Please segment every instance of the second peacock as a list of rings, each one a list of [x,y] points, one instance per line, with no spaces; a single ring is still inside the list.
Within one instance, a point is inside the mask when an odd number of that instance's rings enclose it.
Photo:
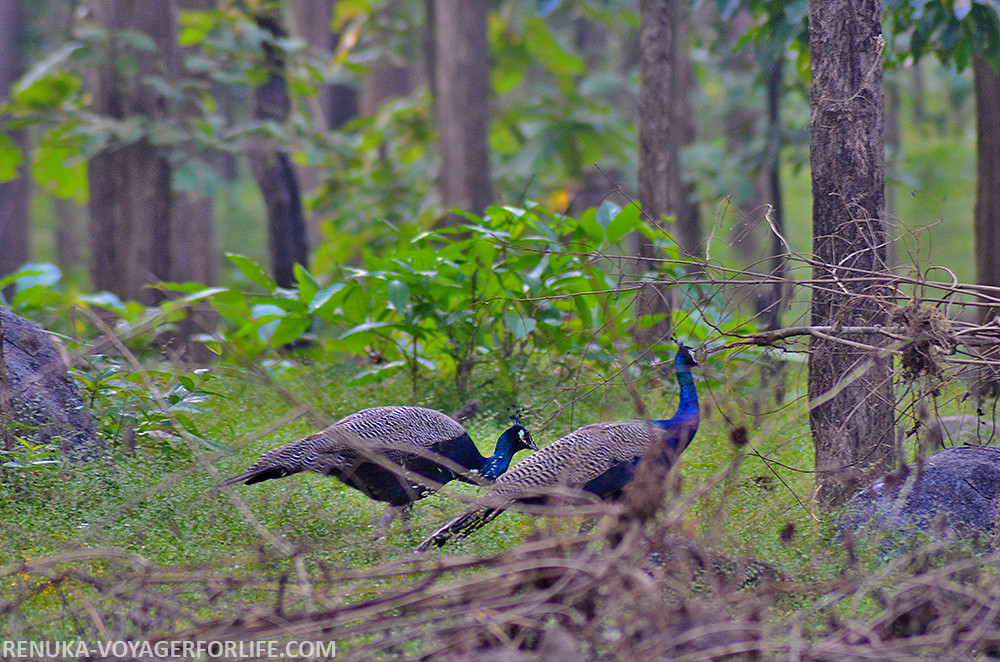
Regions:
[[[471,508],[442,526],[420,543],[418,551],[445,545],[450,539],[465,537],[485,525],[515,503],[533,504],[544,503],[547,495],[557,488],[575,488],[604,499],[617,499],[626,485],[631,481],[639,461],[645,455],[653,451],[668,466],[672,465],[694,437],[699,423],[699,407],[697,390],[691,368],[697,365],[689,348],[682,345],[675,356],[675,375],[680,388],[679,404],[674,417],[664,420],[633,420],[593,424],[580,428],[532,455],[498,478],[487,494],[472,504]]]
[[[239,483],[252,484],[305,471],[334,476],[372,499],[389,503],[389,507],[376,526],[378,532],[383,533],[399,511],[407,520],[412,503],[453,479],[472,482],[467,473],[492,482],[508,468],[516,451],[537,449],[528,431],[516,421],[499,437],[493,457],[483,457],[462,425],[443,413],[426,408],[407,406],[384,406],[362,410],[344,418],[318,433],[263,454],[246,472],[222,482],[220,487]]]

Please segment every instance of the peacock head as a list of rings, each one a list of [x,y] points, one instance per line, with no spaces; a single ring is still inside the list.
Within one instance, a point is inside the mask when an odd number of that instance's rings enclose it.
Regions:
[[[686,371],[698,364],[694,358],[693,353],[691,348],[679,342],[679,348],[675,358],[675,367],[678,372]]]
[[[511,446],[514,452],[521,450],[538,450],[537,446],[533,440],[529,432],[523,427],[516,423],[509,428],[502,435]]]
[[[513,413],[509,416],[512,426],[502,434],[501,439],[506,441],[515,453],[521,450],[538,450],[537,446],[533,440],[530,434],[521,424],[520,416],[521,412],[520,407],[512,406],[507,409]]]

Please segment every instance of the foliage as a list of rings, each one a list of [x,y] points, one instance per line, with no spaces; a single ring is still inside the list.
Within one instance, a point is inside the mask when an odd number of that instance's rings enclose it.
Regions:
[[[130,372],[119,362],[109,356],[94,354],[87,356],[86,366],[70,371],[79,386],[86,404],[97,422],[99,436],[127,453],[137,448],[154,449],[166,456],[179,453],[187,456],[192,442],[208,450],[219,450],[222,446],[205,435],[198,420],[202,404],[211,398],[221,395],[215,390],[219,379],[205,368],[190,371],[144,369]]]
[[[59,466],[61,462],[61,454],[57,443],[39,444],[33,444],[15,435],[16,446],[9,450],[0,449],[0,467],[20,472],[29,471],[36,471],[40,469],[48,469]]]
[[[943,64],[953,63],[959,72],[970,65],[975,55],[983,57],[996,68],[1000,68],[1000,3],[995,0],[967,0],[963,2],[945,2],[941,0],[889,0],[886,4],[886,12],[890,20],[888,32],[896,43],[890,53],[899,63],[908,58],[916,60],[928,53],[934,53]]]
[[[1000,3],[995,0],[968,0],[957,2],[946,2],[942,0],[889,0],[885,5],[886,26],[885,33],[889,46],[886,50],[887,60],[901,66],[907,59],[918,60],[925,54],[934,53],[945,65],[953,63],[960,72],[970,65],[975,54],[982,57],[1000,69]],[[775,53],[790,43],[798,52],[798,70],[808,81],[808,34],[807,30],[808,4],[807,0],[716,0],[723,18],[741,6],[748,6],[762,20],[744,39],[769,46]]]
[[[395,249],[382,256],[366,250],[363,268],[349,268],[345,279],[324,284],[300,265],[296,267],[297,288],[280,289],[262,266],[240,255],[229,256],[249,282],[265,292],[261,294],[228,287],[208,290],[197,284],[167,284],[163,287],[208,299],[230,326],[220,347],[234,345],[250,357],[304,339],[321,342],[326,350],[367,356],[374,365],[354,378],[362,384],[406,369],[415,390],[418,373],[423,369],[454,378],[459,392],[464,394],[474,365],[489,361],[499,364],[510,392],[516,395],[518,375],[529,369],[532,355],[542,348],[570,374],[586,365],[606,368],[623,361],[657,361],[666,356],[656,348],[645,356],[629,345],[632,327],[652,324],[655,319],[634,319],[633,304],[630,260],[617,254],[616,247],[632,232],[648,232],[635,205],[620,209],[609,202],[576,218],[556,215],[540,207],[492,207],[482,218],[464,213],[468,224],[461,229],[411,234],[399,231]],[[650,233],[650,238],[666,253],[662,268],[640,277],[666,284],[683,275],[685,262],[673,241]],[[696,316],[677,310],[677,322],[684,332],[698,333]],[[688,302],[703,296],[693,292]]]

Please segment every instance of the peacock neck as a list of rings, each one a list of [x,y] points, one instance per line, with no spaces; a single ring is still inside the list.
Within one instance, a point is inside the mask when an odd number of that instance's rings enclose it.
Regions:
[[[495,480],[508,469],[512,460],[514,453],[513,442],[509,439],[510,433],[506,431],[498,440],[496,445],[495,452],[493,456],[484,460],[483,468],[480,473],[482,477],[488,480]]]
[[[678,408],[672,419],[652,421],[658,426],[672,433],[667,443],[675,450],[682,450],[694,435],[699,423],[699,407],[697,391],[693,375],[686,366],[678,366],[676,373],[676,378],[680,387],[680,394]]]
[[[699,414],[699,406],[697,390],[695,384],[694,378],[690,370],[677,371],[676,377],[680,388],[680,395],[678,408],[673,420],[677,421],[693,419],[697,418]]]

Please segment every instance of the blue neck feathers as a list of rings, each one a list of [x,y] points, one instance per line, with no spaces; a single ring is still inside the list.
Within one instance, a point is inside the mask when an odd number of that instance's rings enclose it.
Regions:
[[[672,432],[668,442],[673,450],[682,450],[693,437],[697,429],[699,421],[699,406],[697,390],[690,368],[697,365],[687,349],[683,347],[677,353],[675,361],[675,370],[676,378],[680,388],[680,397],[677,411],[671,419],[652,421],[657,425]]]
[[[535,446],[526,430],[516,424],[504,432],[498,439],[493,457],[484,458],[480,475],[487,480],[495,480],[508,469],[515,453],[523,449],[535,449]]]

